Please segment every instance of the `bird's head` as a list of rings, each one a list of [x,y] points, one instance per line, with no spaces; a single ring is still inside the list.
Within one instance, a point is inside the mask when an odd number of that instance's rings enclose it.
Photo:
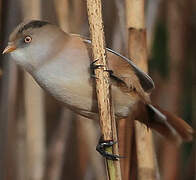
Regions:
[[[7,53],[11,53],[12,56],[16,63],[20,65],[24,68],[28,70],[32,70],[34,69],[41,64],[43,64],[45,60],[49,57],[50,57],[56,52],[54,51],[58,51],[59,44],[62,44],[62,35],[65,33],[56,26],[51,24],[45,21],[36,20],[32,20],[30,21],[26,21],[18,25],[10,35],[9,38],[8,46],[4,49],[3,54]]]

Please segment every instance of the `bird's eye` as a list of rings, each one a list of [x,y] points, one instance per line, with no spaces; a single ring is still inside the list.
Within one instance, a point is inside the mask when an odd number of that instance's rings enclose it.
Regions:
[[[32,40],[33,39],[29,36],[26,36],[24,40],[25,43],[30,43]]]

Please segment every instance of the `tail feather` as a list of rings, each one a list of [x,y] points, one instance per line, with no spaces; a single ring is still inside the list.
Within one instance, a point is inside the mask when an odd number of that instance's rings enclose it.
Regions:
[[[164,110],[158,106],[156,105],[155,104],[156,109],[158,109],[161,113],[165,115],[167,119],[167,121],[176,131],[183,141],[189,141],[193,140],[194,131],[192,127],[185,122],[184,120],[179,117],[178,117],[172,113],[169,112]]]
[[[169,112],[164,110],[158,106],[157,105],[153,105],[149,104],[148,105],[144,105],[141,109],[142,109],[142,114],[140,110],[138,121],[139,120],[141,121],[151,128],[155,130],[166,138],[166,139],[175,143],[178,144],[183,141],[191,141],[193,138],[194,131],[184,120]],[[147,119],[146,117],[147,114]]]

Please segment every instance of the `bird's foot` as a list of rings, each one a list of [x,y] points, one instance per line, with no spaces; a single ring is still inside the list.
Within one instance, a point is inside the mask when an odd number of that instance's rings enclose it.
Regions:
[[[98,79],[95,74],[91,73],[91,78]]]
[[[99,65],[95,64],[98,60],[99,59],[95,60],[90,64],[91,78],[93,78],[98,79],[95,74],[94,70],[99,68],[102,67],[103,67],[103,65]]]
[[[90,65],[90,69],[94,71],[96,69],[101,68],[99,67],[104,67],[104,65],[96,64],[95,64],[99,59],[97,59],[93,61]]]
[[[109,153],[106,151],[106,148],[111,147],[118,142],[116,141],[110,140],[104,141],[102,137],[101,137],[99,141],[97,147],[96,145],[96,150],[104,157],[109,160],[117,161],[121,158],[124,158],[121,156]]]
[[[98,60],[99,59],[95,60],[90,64],[90,69],[92,70],[91,75],[92,78],[96,78],[94,71],[96,69],[101,68],[99,67],[104,67],[104,65],[97,64],[99,65],[95,64]],[[111,70],[103,70],[107,72],[108,72],[111,77],[113,75],[113,71]]]
[[[111,77],[113,74],[113,70],[104,70],[108,72]]]

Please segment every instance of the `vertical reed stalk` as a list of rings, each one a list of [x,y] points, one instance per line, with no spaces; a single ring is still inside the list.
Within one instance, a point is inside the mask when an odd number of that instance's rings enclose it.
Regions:
[[[45,154],[45,136],[44,113],[44,103],[43,94],[41,90],[37,85],[27,73],[26,72],[24,77],[25,93],[25,106],[26,122],[27,144],[27,150],[28,172],[28,179],[35,180],[39,180],[43,179],[44,172]],[[39,0],[33,0],[29,1],[23,0],[22,2],[24,6],[23,5],[23,10],[24,18],[32,19],[33,18],[40,19],[41,17],[41,1]]]
[[[129,118],[121,119],[117,122],[118,124],[118,131],[119,149],[119,153],[124,155],[127,158],[123,158],[120,163],[121,163],[121,169],[122,179],[125,180],[129,180],[130,178],[131,164],[132,149],[133,131],[133,122],[130,116]],[[118,15],[118,23],[115,24],[115,31],[114,36],[112,40],[113,44],[113,48],[114,50],[116,49],[123,54],[127,54],[128,46],[127,37],[126,20],[125,15],[126,17],[125,8],[125,1],[123,1],[115,0],[116,7],[118,11],[117,13]]]
[[[103,28],[102,13],[102,7],[101,0],[87,0],[87,8],[90,27],[91,36],[92,40],[92,47],[94,59],[98,59],[98,63],[104,66],[100,68],[95,70],[96,77],[96,88],[100,118],[100,122],[101,130],[105,141],[106,140],[112,140],[117,141],[116,125],[114,113],[112,104],[111,99],[109,79],[109,75],[107,71],[107,64],[106,57],[105,40]],[[110,180],[120,180],[121,178],[120,164],[119,161],[114,162],[116,161],[107,160],[107,169],[108,175]],[[113,149],[113,153],[118,154],[118,148],[117,144],[116,144]],[[112,148],[107,148],[110,153],[112,152]]]
[[[67,143],[71,129],[72,122],[72,112],[64,107],[60,119],[51,139],[51,141],[48,147],[47,157],[47,161],[45,173],[45,180],[60,180],[62,175],[64,162],[66,154],[66,149],[68,145]],[[60,26],[64,31],[69,32],[70,27],[69,26],[69,12],[70,14],[68,0],[57,0],[53,3],[55,3],[55,7],[56,13],[58,20]]]
[[[166,1],[167,7],[167,15],[168,37],[168,41],[169,61],[170,59],[169,67],[170,71],[169,74],[169,78],[167,91],[171,93],[167,93],[166,104],[168,110],[176,114],[180,114],[183,102],[181,98],[183,93],[183,83],[187,61],[186,57],[187,41],[187,26],[187,16],[187,12],[189,11],[187,7],[187,3],[189,4],[190,2],[174,0],[172,1]],[[164,141],[163,146],[163,179],[170,179],[174,180],[179,179],[178,175],[179,165],[180,160],[179,157],[180,153],[178,148],[174,145]],[[167,161],[168,159],[172,162],[172,164]]]
[[[90,165],[91,166],[96,178],[96,180],[106,180],[105,174],[106,176],[105,170],[103,166],[103,163],[102,158],[98,153],[96,156],[94,148],[95,147],[97,142],[99,138],[98,137],[98,131],[97,127],[93,121],[85,118],[86,117],[80,117],[79,121],[80,129],[84,135],[85,141],[87,148],[87,152],[89,155],[89,160],[91,161],[88,161]]]
[[[60,180],[62,175],[64,162],[65,157],[66,153],[66,148],[68,145],[68,143],[65,143],[69,141],[69,135],[71,130],[70,126],[71,126],[72,117],[72,113],[70,110],[66,109],[64,109],[60,118],[60,121],[53,136],[50,144],[48,148],[47,159],[46,171],[44,180]]]
[[[56,11],[57,17],[61,28],[66,32],[69,32],[70,30],[69,17],[70,13],[69,8],[69,0],[56,0],[55,2],[54,0]]]
[[[123,158],[121,161],[121,165],[122,179],[125,180],[130,180],[131,176],[131,168],[132,154],[133,136],[133,119],[130,119],[133,117],[127,117],[129,118],[121,119],[120,119],[118,123],[118,127],[119,145],[119,150],[120,154],[122,154],[127,158]]]
[[[128,29],[129,51],[129,56],[133,61],[134,59],[135,64],[143,70],[143,71],[147,72],[147,56],[146,33],[145,22],[144,7],[145,5],[144,0],[126,0],[127,25]],[[154,148],[151,130],[146,130],[148,129],[139,123],[140,122],[135,121],[136,143],[137,156],[138,174],[138,179],[141,180],[146,180],[148,179],[153,180],[157,179],[156,174]]]

